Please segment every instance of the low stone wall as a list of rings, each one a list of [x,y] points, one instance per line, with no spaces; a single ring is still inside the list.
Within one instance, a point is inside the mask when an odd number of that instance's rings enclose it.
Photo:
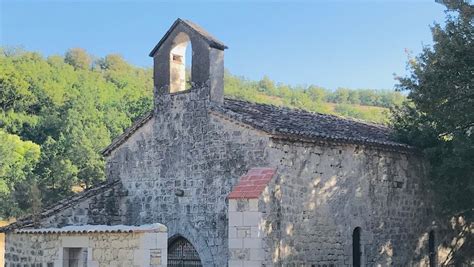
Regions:
[[[155,267],[166,266],[167,260],[167,233],[164,229],[156,231],[126,230],[123,232],[110,232],[106,230],[99,232],[81,233],[83,230],[73,233],[54,232],[50,233],[41,231],[19,232],[6,234],[6,242],[5,267],[16,266],[55,267],[69,266],[68,260],[72,258],[73,250],[79,255],[79,263],[87,260],[87,266],[92,267],[127,267],[129,266],[138,267],[146,266]]]

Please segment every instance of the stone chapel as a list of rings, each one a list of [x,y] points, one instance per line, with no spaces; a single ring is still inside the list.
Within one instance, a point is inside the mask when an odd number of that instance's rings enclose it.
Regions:
[[[227,266],[231,267],[296,266],[315,267],[356,266],[436,266],[436,233],[431,223],[432,209],[424,161],[415,149],[392,139],[390,129],[384,126],[323,114],[224,98],[224,52],[227,46],[194,23],[178,18],[150,53],[154,63],[154,109],[137,121],[102,151],[106,161],[107,181],[46,209],[42,213],[25,217],[0,230],[6,234],[5,267],[114,266]],[[190,76],[185,67],[188,43],[193,52]]]

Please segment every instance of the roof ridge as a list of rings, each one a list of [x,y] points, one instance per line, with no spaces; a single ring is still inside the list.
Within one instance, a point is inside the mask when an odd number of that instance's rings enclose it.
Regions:
[[[224,43],[216,38],[208,32],[203,28],[190,20],[186,20],[179,18],[174,21],[174,22],[164,35],[148,55],[152,58],[157,51],[158,51],[161,46],[177,26],[177,25],[181,23],[198,34],[205,40],[206,40],[211,47],[218,49],[223,50],[228,48]]]

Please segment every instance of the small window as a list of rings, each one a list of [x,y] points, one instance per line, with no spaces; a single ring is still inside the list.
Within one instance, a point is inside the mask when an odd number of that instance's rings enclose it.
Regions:
[[[433,230],[429,232],[428,248],[429,252],[429,266],[431,267],[435,267],[436,265],[436,253],[435,238],[435,234]]]
[[[353,260],[353,266],[356,267],[360,267],[361,265],[361,245],[360,241],[361,233],[361,229],[360,227],[356,227],[353,232],[352,239],[352,246],[353,256],[352,254]]]
[[[63,259],[63,267],[87,267],[87,258],[88,252],[87,248],[64,248]]]

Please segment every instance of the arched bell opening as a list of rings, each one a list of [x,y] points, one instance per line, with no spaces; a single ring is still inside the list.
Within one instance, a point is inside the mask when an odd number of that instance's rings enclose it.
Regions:
[[[180,32],[173,41],[173,46],[170,52],[170,79],[169,86],[170,93],[174,93],[186,90],[191,88],[192,72],[191,74],[192,64],[192,45],[189,37],[185,32]]]

